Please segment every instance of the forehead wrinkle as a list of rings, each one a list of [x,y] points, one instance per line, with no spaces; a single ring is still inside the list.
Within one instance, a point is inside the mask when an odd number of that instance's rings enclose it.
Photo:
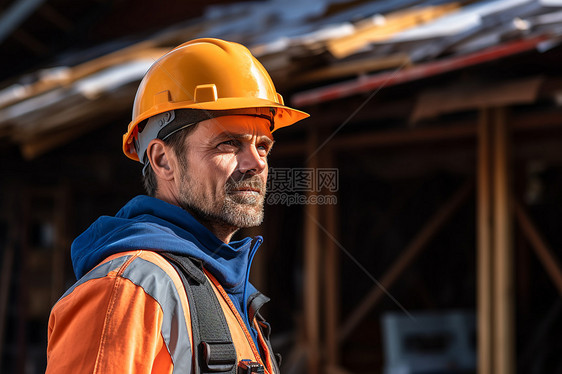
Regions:
[[[239,140],[250,141],[255,137],[258,141],[265,142],[269,145],[272,145],[274,142],[269,135],[263,134],[238,133],[230,131],[223,131],[215,136],[217,138],[226,138],[235,140]]]
[[[249,134],[257,136],[261,134],[271,137],[270,133],[268,134],[264,131],[260,130],[260,126],[267,130],[269,129],[269,124],[265,119],[252,116],[252,115],[244,116],[246,115],[234,115],[230,116],[226,116],[218,117],[203,121],[203,123],[207,123],[215,128],[211,131],[216,134],[215,137],[225,136],[224,133],[232,134],[229,137],[234,138],[236,133],[244,134]],[[236,136],[237,140],[242,138]]]

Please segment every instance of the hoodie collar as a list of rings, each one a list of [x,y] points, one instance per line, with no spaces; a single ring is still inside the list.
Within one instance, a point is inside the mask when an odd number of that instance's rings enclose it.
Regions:
[[[190,214],[181,208],[158,199],[143,195],[132,198],[114,217],[102,216],[74,241],[71,248],[71,256],[76,275],[79,278],[94,267],[102,260],[112,254],[133,250],[143,249],[157,251],[164,251],[196,258],[202,261],[204,265],[229,292],[241,292],[245,283],[251,260],[257,248],[252,248],[252,238],[247,238],[225,244]]]

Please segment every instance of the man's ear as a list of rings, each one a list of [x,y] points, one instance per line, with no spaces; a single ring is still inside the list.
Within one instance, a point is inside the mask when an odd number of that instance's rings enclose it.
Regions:
[[[147,156],[154,172],[159,179],[170,181],[174,178],[175,155],[173,153],[172,149],[165,144],[161,139],[153,139],[149,144],[147,148]]]

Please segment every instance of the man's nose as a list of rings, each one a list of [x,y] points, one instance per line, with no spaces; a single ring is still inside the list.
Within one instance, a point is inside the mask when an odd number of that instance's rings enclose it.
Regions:
[[[267,166],[266,157],[260,155],[255,145],[251,144],[241,150],[238,154],[239,171],[244,174],[260,174]]]

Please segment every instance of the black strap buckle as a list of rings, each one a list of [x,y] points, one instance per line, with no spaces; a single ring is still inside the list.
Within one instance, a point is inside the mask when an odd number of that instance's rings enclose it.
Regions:
[[[238,369],[237,374],[239,374],[264,373],[264,367],[260,363],[247,359],[245,360],[241,360],[238,365]]]
[[[228,372],[232,370],[236,363],[236,352],[232,342],[200,342],[203,349],[203,357],[206,369],[212,372]]]

